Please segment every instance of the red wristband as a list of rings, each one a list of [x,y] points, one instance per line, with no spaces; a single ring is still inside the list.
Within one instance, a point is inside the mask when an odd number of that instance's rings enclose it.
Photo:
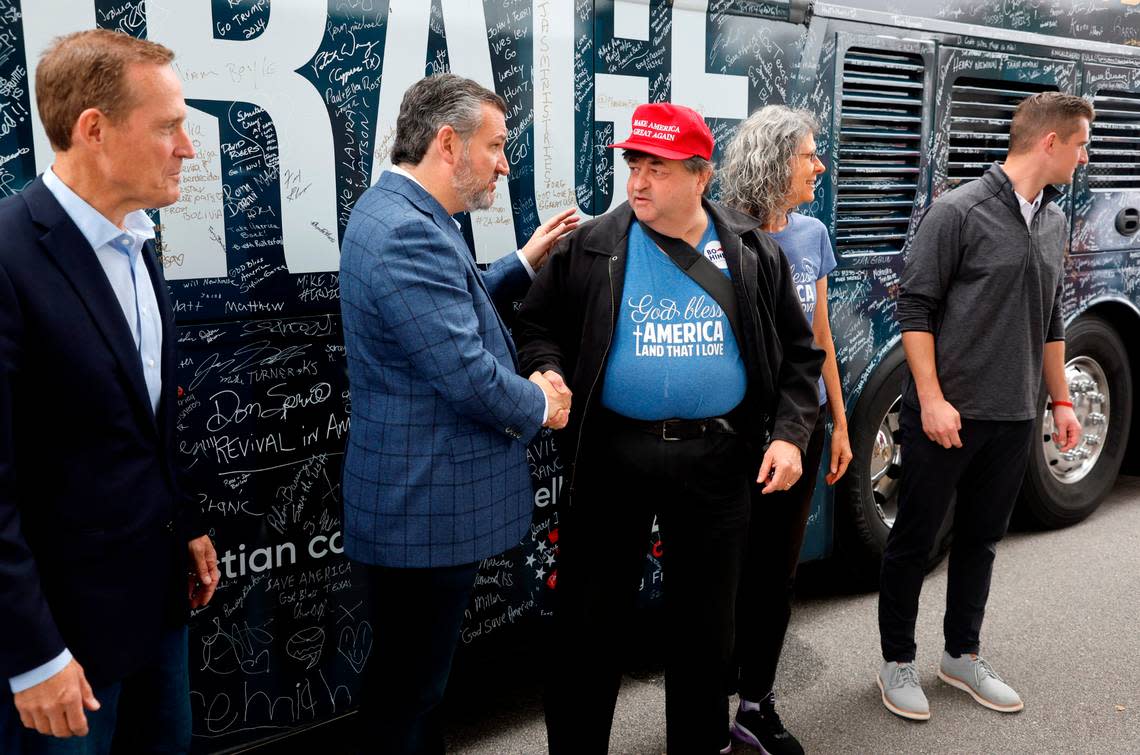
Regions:
[[[1052,407],[1063,406],[1073,408],[1073,403],[1066,401],[1058,401],[1054,400],[1052,403]]]

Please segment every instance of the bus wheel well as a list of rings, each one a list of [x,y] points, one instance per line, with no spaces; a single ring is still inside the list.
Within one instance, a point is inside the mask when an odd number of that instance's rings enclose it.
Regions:
[[[1140,313],[1122,302],[1106,301],[1092,306],[1081,315],[1091,314],[1100,317],[1109,323],[1123,342],[1127,352],[1132,374],[1140,377]],[[1122,473],[1133,475],[1140,474],[1140,409],[1140,402],[1134,402],[1131,423],[1133,431],[1130,435],[1121,470]]]

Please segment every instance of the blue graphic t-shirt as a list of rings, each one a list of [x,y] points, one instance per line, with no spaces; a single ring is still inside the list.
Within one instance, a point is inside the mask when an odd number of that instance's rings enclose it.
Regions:
[[[606,365],[602,404],[610,410],[627,417],[645,420],[676,418],[695,419],[725,415],[745,397],[746,370],[728,319],[713,297],[690,278],[634,223],[629,234],[624,284],[614,337]],[[727,263],[711,221],[697,248],[728,276]]]
[[[783,230],[770,234],[783,250],[788,259],[798,295],[807,320],[812,324],[816,305],[816,282],[827,277],[830,272],[836,268],[836,262],[826,228],[818,219],[797,213],[790,213],[787,226]],[[821,405],[827,402],[825,386],[821,375],[818,385]]]

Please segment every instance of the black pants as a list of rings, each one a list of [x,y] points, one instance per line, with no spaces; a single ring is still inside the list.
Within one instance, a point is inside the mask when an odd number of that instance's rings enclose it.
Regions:
[[[760,460],[750,460],[736,435],[712,434],[686,441],[668,441],[616,423],[592,433],[582,445],[571,503],[561,515],[555,612],[554,676],[546,688],[546,717],[551,754],[588,755],[606,754],[622,669],[620,653],[624,629],[639,588],[653,516],[657,516],[661,538],[665,619],[667,751],[681,755],[716,753],[727,741],[727,703],[724,686],[732,651],[734,601],[748,523],[748,468],[754,475]]]
[[[808,443],[801,477],[790,489],[761,496],[762,486],[753,484],[748,543],[736,606],[735,659],[739,674],[737,688],[742,698],[757,702],[771,691],[790,618],[795,575],[817,479],[824,443],[826,413],[823,407]]]
[[[374,651],[365,668],[361,710],[357,715],[357,747],[359,752],[389,755],[442,755],[444,751],[443,729],[439,713],[463,619],[474,586],[477,564],[441,568],[407,569],[367,566],[372,623],[375,637]]]
[[[956,496],[944,628],[945,650],[954,655],[977,652],[997,544],[1005,534],[1030,453],[1033,420],[1007,422],[963,419],[960,437],[964,447],[946,449],[924,436],[919,411],[904,404],[900,414],[903,462],[898,514],[888,539],[882,565],[879,610],[879,622],[883,659],[910,663],[915,657],[914,631],[921,588],[931,549],[955,492]]]

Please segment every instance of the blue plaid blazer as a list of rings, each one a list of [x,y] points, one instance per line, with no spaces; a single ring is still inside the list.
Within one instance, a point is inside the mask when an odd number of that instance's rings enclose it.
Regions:
[[[510,336],[496,308],[523,296],[531,280],[515,254],[505,256],[484,273],[477,267],[455,222],[429,193],[403,176],[387,171],[356,203],[344,235],[340,269],[341,302],[352,406],[351,422],[343,474],[345,552],[359,562],[394,567],[443,567],[473,562],[517,546],[531,522],[533,495],[525,446],[541,427],[545,403],[542,390],[517,374],[517,360]]]

